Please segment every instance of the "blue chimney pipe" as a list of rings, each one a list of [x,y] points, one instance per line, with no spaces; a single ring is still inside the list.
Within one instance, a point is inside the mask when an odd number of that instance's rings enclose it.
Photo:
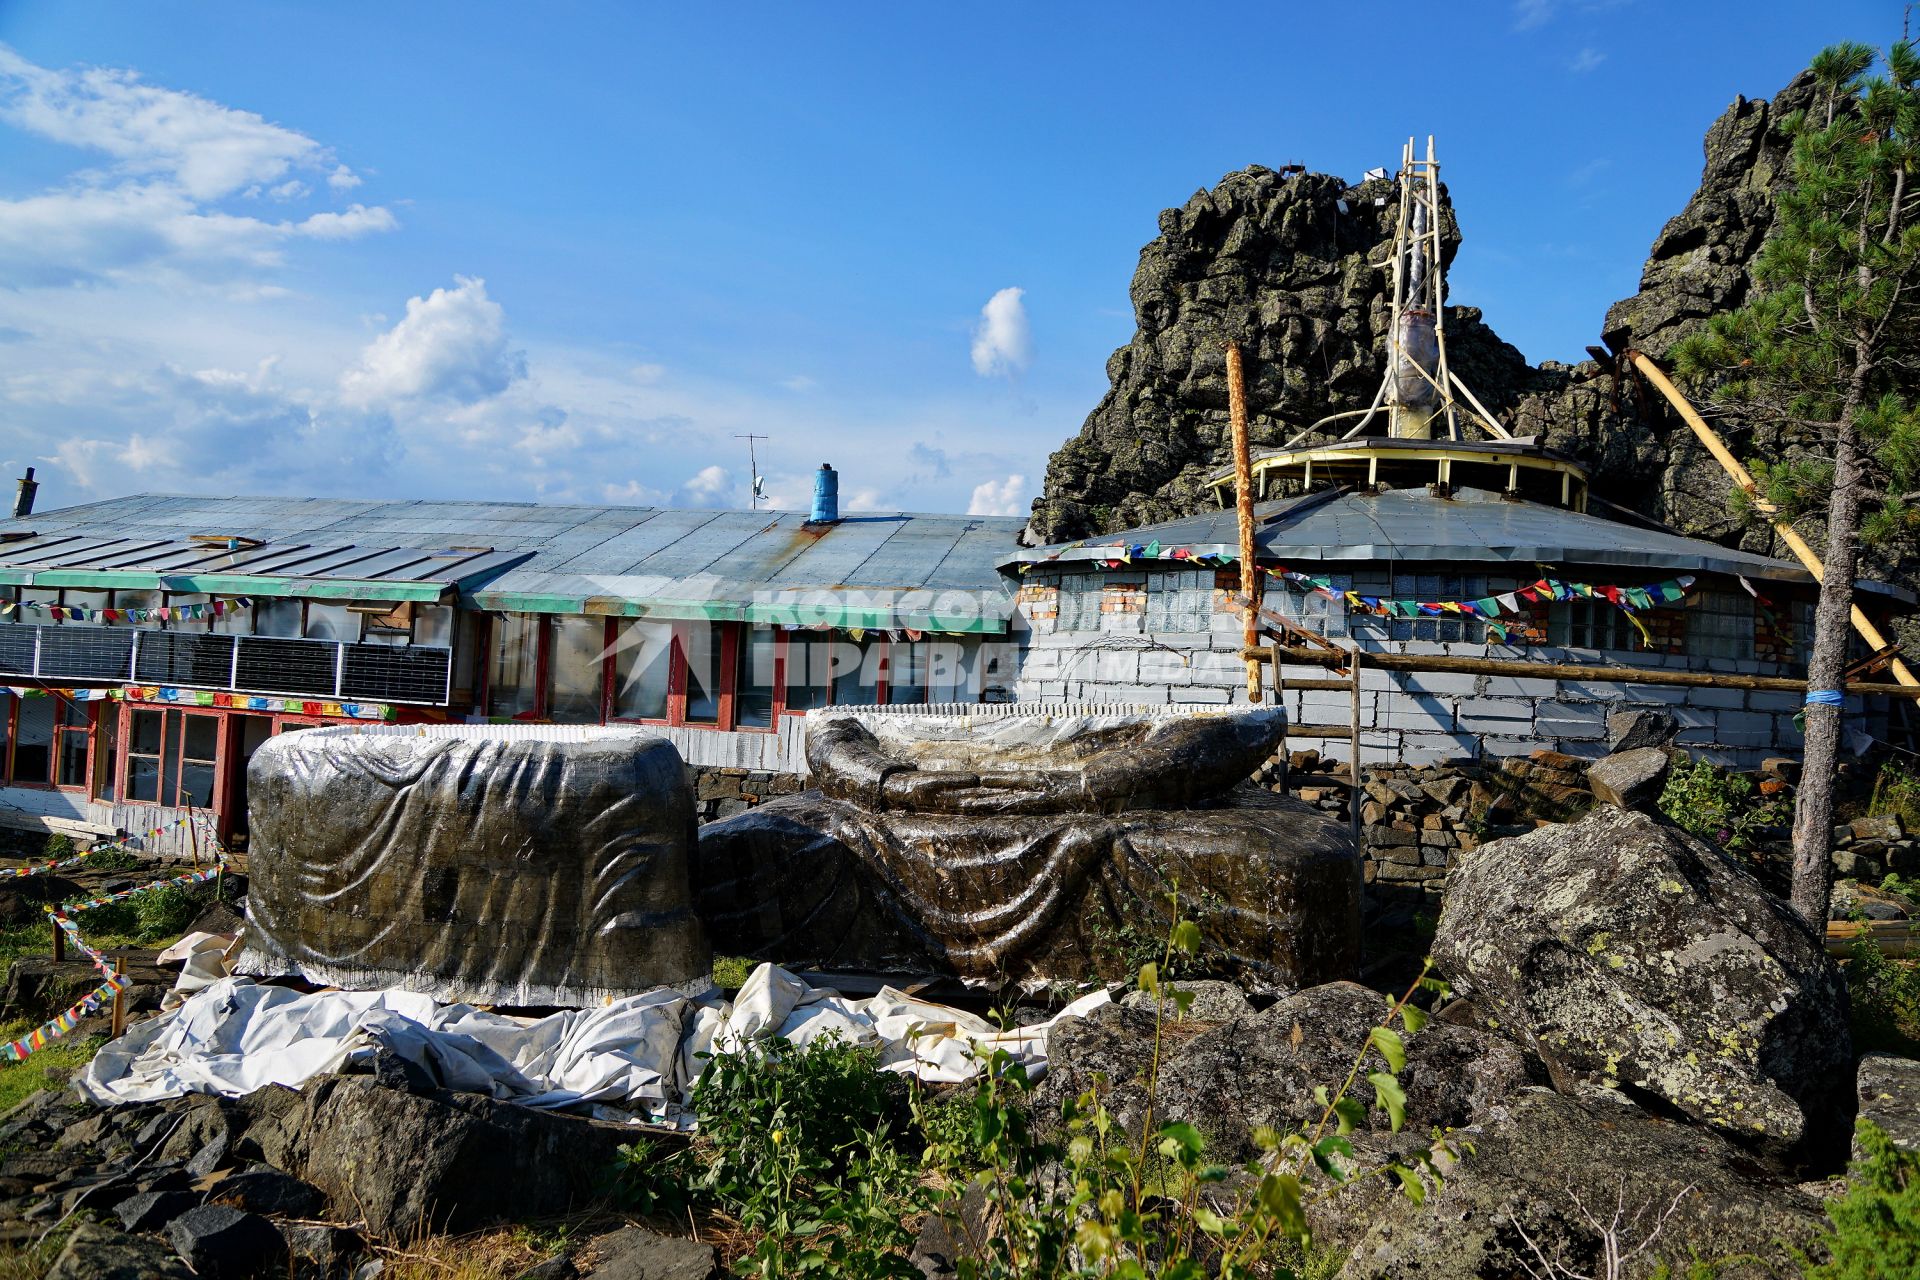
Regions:
[[[838,474],[830,464],[822,463],[815,476],[812,510],[808,523],[821,524],[838,523]]]

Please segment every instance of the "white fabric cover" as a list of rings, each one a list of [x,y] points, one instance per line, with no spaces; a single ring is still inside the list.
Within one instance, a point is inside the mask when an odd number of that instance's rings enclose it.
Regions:
[[[588,1009],[524,1020],[403,991],[300,993],[238,977],[221,978],[189,996],[178,1008],[136,1026],[98,1052],[76,1086],[100,1106],[156,1100],[197,1093],[239,1096],[276,1083],[296,1088],[311,1078],[367,1061],[381,1047],[420,1067],[443,1086],[537,1107],[601,1104],[677,1121],[708,1053],[732,1051],[777,1034],[799,1045],[833,1032],[852,1043],[880,1047],[883,1068],[932,1081],[963,1081],[996,1049],[1005,1049],[1036,1075],[1044,1070],[1048,1029],[1062,1018],[1083,1016],[1112,998],[1104,989],[1081,998],[1044,1024],[1004,1032],[964,1010],[923,1002],[887,987],[870,1000],[852,1001],[832,990],[811,988],[786,970],[762,963],[729,1005],[714,989],[697,996],[669,987]]]

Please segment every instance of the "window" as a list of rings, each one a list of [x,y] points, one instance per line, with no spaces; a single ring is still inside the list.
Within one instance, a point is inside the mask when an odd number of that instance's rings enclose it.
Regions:
[[[686,676],[684,688],[685,704],[683,718],[688,724],[719,724],[722,710],[722,689],[721,674],[724,670],[726,632],[731,629],[728,624],[707,623],[687,626],[681,636]]]
[[[46,697],[16,699],[15,734],[11,779],[17,783],[45,785],[51,782],[58,711],[57,699]]]
[[[833,645],[830,632],[790,632],[786,634],[785,707],[789,712],[802,712],[828,706],[832,701],[832,659]]]
[[[128,801],[206,808],[212,805],[216,774],[219,717],[179,711],[141,708],[132,710],[123,793]]]
[[[255,614],[262,608],[279,602],[257,601],[252,608],[245,609],[235,608],[229,598],[226,610],[212,620],[212,632],[219,634],[247,636],[254,634]],[[296,602],[292,602],[296,611],[298,607]]]
[[[89,743],[93,717],[90,705],[59,698],[50,700],[59,703],[59,716],[56,727],[57,745],[57,763],[56,784],[62,788],[85,789],[88,785]]]
[[[1556,646],[1602,650],[1628,650],[1635,647],[1636,634],[1621,609],[1603,600],[1577,600],[1551,605],[1549,616],[1549,641]]]
[[[864,637],[857,641],[849,636],[836,636],[830,647],[830,665],[833,672],[832,701],[836,706],[873,705],[881,702],[882,685],[890,678],[887,659],[888,643],[883,637]]]
[[[1331,600],[1303,585],[1284,579],[1270,580],[1262,604],[1283,617],[1306,629],[1325,636],[1343,636],[1347,634],[1347,612],[1344,600]],[[1332,575],[1329,580],[1334,591],[1342,592],[1352,589],[1352,575]]]
[[[302,634],[302,604],[299,600],[273,599],[256,601],[251,611],[253,618],[253,634],[264,637],[299,638]]]
[[[488,690],[488,715],[500,717],[531,716],[538,711],[537,681],[540,638],[543,618],[533,614],[504,614],[495,616]]]
[[[1152,573],[1147,577],[1146,631],[1197,633],[1209,630],[1211,623],[1213,584],[1213,572],[1180,571]]]
[[[113,593],[112,608],[118,611],[139,610],[152,610],[162,607],[165,601],[164,594],[156,590],[118,590]],[[138,626],[143,628],[160,629],[163,625],[159,619],[152,618],[147,621],[136,623],[123,619],[118,625]]]
[[[603,669],[601,658],[605,645],[605,620],[597,616],[568,615],[554,618],[551,646],[549,694],[546,715],[556,721],[597,723],[602,719]]]
[[[620,719],[668,720],[673,652],[673,629],[671,623],[641,620],[619,622],[614,645],[615,682],[613,716]]]
[[[1703,589],[1687,601],[1687,633],[1686,649],[1689,656],[1746,660],[1754,658],[1754,603],[1751,596],[1741,593]]]
[[[412,643],[423,646],[445,648],[452,648],[454,612],[451,606],[433,605],[429,606],[416,606],[413,612]]]
[[[1390,640],[1444,643],[1457,642],[1480,643],[1484,641],[1486,630],[1484,621],[1459,615],[1383,619],[1373,615],[1370,622],[1355,625],[1384,626]],[[1482,576],[1431,575],[1396,576],[1392,581],[1391,598],[1431,602],[1479,599],[1489,595],[1488,580]]]
[[[887,701],[893,705],[921,704],[929,701],[929,644],[923,641],[903,641],[889,642],[888,682]]]
[[[97,748],[93,754],[92,794],[95,799],[110,802],[117,798],[117,774],[119,733],[121,718],[121,709],[118,704],[108,704],[100,708],[96,717],[97,729]]]
[[[112,607],[112,593],[105,591],[67,589],[57,593],[58,604],[90,610],[96,610]],[[66,623],[76,623],[81,620],[69,619],[60,619]],[[54,598],[43,599],[42,603],[54,603]],[[90,620],[87,625],[99,625]],[[129,596],[139,594],[130,592]]]
[[[1106,575],[1097,573],[1072,573],[1063,576],[1059,584],[1056,630],[1072,632],[1096,632],[1101,630],[1101,613]]]
[[[177,617],[165,622],[165,629],[198,633],[211,631],[210,617],[195,619]],[[197,593],[169,593],[165,597],[165,604],[169,609],[208,604],[212,600],[209,595]]]
[[[360,616],[342,604],[308,603],[304,634],[309,639],[357,644],[361,638]]]
[[[778,636],[771,627],[753,626],[745,629],[742,639],[738,644],[734,688],[735,725],[743,729],[764,729],[772,727],[775,708]]]

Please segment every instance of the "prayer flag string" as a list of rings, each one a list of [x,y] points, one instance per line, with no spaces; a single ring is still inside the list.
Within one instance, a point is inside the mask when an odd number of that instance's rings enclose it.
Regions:
[[[183,605],[170,605],[147,609],[92,608],[27,600],[18,601],[0,600],[0,617],[10,617],[17,613],[34,612],[62,621],[144,624],[157,621],[188,621],[219,617],[250,608],[254,602],[248,596]]]

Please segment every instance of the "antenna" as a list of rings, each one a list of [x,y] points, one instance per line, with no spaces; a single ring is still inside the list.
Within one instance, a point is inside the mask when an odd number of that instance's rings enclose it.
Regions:
[[[758,472],[755,442],[770,439],[765,435],[746,433],[736,433],[735,438],[742,438],[748,440],[750,460],[750,509],[757,512],[759,503],[764,497],[764,477]]]

